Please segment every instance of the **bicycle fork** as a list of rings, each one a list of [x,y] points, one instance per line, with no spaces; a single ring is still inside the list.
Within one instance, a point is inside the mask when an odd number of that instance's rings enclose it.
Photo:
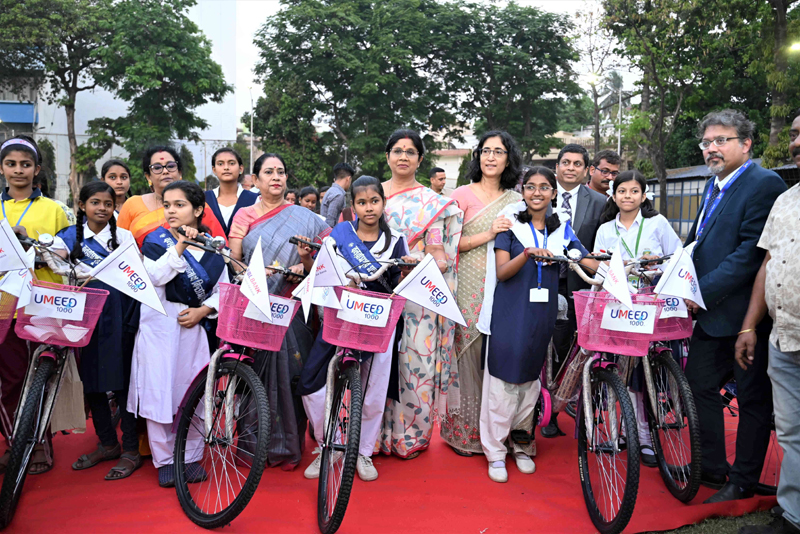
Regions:
[[[596,445],[593,432],[595,423],[594,418],[594,410],[592,409],[591,386],[591,371],[595,366],[600,364],[600,353],[596,353],[587,360],[583,367],[582,374],[582,393],[584,420],[587,431],[590,441],[590,446],[593,451]],[[606,407],[608,415],[608,424],[610,425],[611,439],[615,453],[620,452],[619,445],[619,429],[617,424],[618,418],[616,404],[609,397],[606,401]]]
[[[215,388],[216,380],[216,371],[221,360],[224,354],[230,351],[230,346],[226,344],[221,347],[212,354],[207,370],[204,400],[205,415],[203,419],[205,432],[204,441],[210,444],[214,422],[210,414],[214,413],[214,403],[217,397],[217,393]],[[225,417],[225,435],[228,442],[232,444],[235,428],[235,397],[238,384],[238,378],[234,375],[229,375],[225,391],[224,401]]]

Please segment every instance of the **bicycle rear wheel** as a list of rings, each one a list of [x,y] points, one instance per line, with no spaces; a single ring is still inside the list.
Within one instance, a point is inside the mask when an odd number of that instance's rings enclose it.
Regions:
[[[679,365],[674,359],[671,351],[663,351],[652,360],[651,367],[656,397],[655,402],[658,413],[653,415],[651,403],[646,401],[650,429],[653,439],[653,445],[662,479],[672,495],[682,502],[688,503],[695,497],[700,486],[701,470],[701,448],[698,416],[689,384]]]
[[[633,407],[627,392],[619,376],[611,370],[594,368],[591,375],[591,391],[583,391],[581,395],[589,395],[591,399],[593,428],[590,434],[586,426],[585,414],[579,412],[578,421],[579,427],[578,444],[580,476],[584,497],[590,517],[595,527],[603,534],[617,534],[627,526],[633,512],[637,497],[639,478],[639,446],[636,420]],[[627,430],[626,436],[622,436],[623,428]]]
[[[241,513],[250,501],[259,483],[266,463],[270,436],[270,419],[267,395],[262,383],[250,366],[237,360],[224,362],[216,369],[212,413],[205,414],[205,381],[201,381],[195,388],[181,414],[176,436],[174,457],[176,491],[183,510],[194,523],[209,529],[227,525]],[[212,419],[211,435],[205,436],[205,417]]]
[[[357,365],[347,365],[338,370],[334,385],[333,399],[329,418],[326,424],[324,441],[321,454],[321,464],[318,491],[318,527],[323,534],[331,534],[337,531],[343,519],[348,503],[357,464],[361,425],[362,395],[362,387],[359,369]]]
[[[20,414],[16,432],[13,437],[9,460],[0,493],[0,529],[7,527],[12,520],[17,506],[28,471],[28,466],[36,444],[36,437],[43,423],[42,419],[47,383],[55,368],[55,361],[48,357],[40,358],[22,410]]]

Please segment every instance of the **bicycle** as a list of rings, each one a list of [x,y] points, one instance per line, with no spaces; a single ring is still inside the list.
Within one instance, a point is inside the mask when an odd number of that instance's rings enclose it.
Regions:
[[[48,263],[61,261],[52,267],[68,267],[70,286],[34,280],[32,286],[49,290],[54,294],[61,296],[68,314],[80,309],[77,295],[82,295],[85,301],[82,315],[67,319],[40,315],[31,315],[26,312],[28,307],[18,310],[15,332],[21,339],[42,343],[35,352],[29,364],[19,402],[15,414],[9,461],[0,493],[0,530],[9,525],[15,513],[28,471],[28,467],[36,445],[45,443],[51,416],[58,397],[65,365],[69,358],[74,358],[78,348],[88,345],[109,292],[104,290],[74,287],[79,279],[74,264],[50,254],[54,238],[48,234],[41,234],[38,240],[20,237],[20,243],[34,247],[38,256],[48,252]]]

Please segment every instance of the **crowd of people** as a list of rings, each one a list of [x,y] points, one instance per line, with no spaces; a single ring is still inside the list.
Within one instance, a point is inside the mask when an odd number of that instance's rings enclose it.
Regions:
[[[219,287],[230,275],[221,258],[186,246],[199,232],[225,238],[233,257],[248,264],[259,246],[265,265],[280,264],[294,274],[268,276],[269,293],[289,297],[314,260],[310,247],[288,243],[293,235],[320,242],[329,236],[355,244],[370,261],[397,257],[412,262],[432,254],[465,319],[465,327],[409,301],[388,352],[372,355],[365,395],[357,471],[364,481],[379,477],[370,456],[379,452],[413,460],[430,446],[436,422],[452,452],[464,456],[484,454],[492,481],[506,482],[509,454],[522,474],[535,473],[534,409],[541,387],[539,376],[552,338],[558,359],[566,358],[577,326],[572,292],[588,288],[574,272],[530,258],[578,251],[585,267],[598,268],[588,251],[614,252],[626,260],[660,257],[684,245],[691,251],[706,309],[687,301],[695,320],[686,370],[700,419],[703,484],[719,489],[706,503],[752,497],[764,462],[773,412],[784,459],[778,498],[782,514],[769,531],[750,526],[746,532],[795,532],[800,524],[800,424],[796,415],[800,407],[800,309],[792,250],[798,230],[798,191],[751,159],[755,127],[740,111],[724,110],[707,114],[698,127],[699,148],[711,173],[689,236],[683,243],[667,219],[655,211],[644,175],[634,169],[622,171],[620,154],[604,149],[591,158],[585,147],[571,143],[560,150],[554,169],[524,166],[516,141],[506,132],[490,131],[481,136],[466,171],[469,184],[448,191],[444,169],[433,167],[428,188],[417,181],[417,171],[427,154],[422,138],[413,130],[398,130],[390,135],[384,151],[392,177],[382,182],[340,162],[333,169],[330,187],[287,189],[288,166],[279,154],[263,153],[247,175],[241,158],[232,148],[220,148],[210,159],[220,187],[207,191],[181,179],[182,161],[171,146],[154,146],[146,151],[141,166],[152,192],[129,198],[130,168],[121,160],[105,161],[99,181],[85,185],[76,201],[77,223],[70,225],[63,209],[36,188],[41,156],[34,140],[20,135],[1,144],[0,167],[9,187],[2,193],[3,215],[19,235],[54,234],[59,252],[89,270],[120,245],[135,239],[168,317],[135,302],[102,282],[89,283],[111,293],[91,343],[81,351],[80,371],[99,444],[74,462],[73,469],[87,469],[107,460],[117,460],[105,478],[113,481],[131,475],[150,454],[162,487],[174,485],[172,422],[184,393],[219,342],[212,327],[219,305]],[[274,402],[268,464],[290,469],[300,464],[307,422],[318,444],[322,440],[326,367],[335,349],[321,338],[319,309],[309,319],[297,314],[279,351],[253,351],[254,365]],[[1,427],[8,440],[24,374],[35,345],[19,339],[11,328],[0,350]],[[720,386],[732,375],[736,379],[740,412],[734,464],[727,464]],[[656,466],[641,394],[642,378],[634,373],[628,386],[637,415],[644,466]],[[51,440],[36,449],[29,473],[45,473],[54,464]],[[389,293],[410,270],[393,268],[366,289]],[[122,444],[112,424],[106,393],[114,392],[121,412]],[[800,167],[800,115],[792,124],[790,152]],[[554,439],[563,436],[555,413],[540,435]],[[35,271],[39,280],[62,281],[44,265]],[[205,477],[201,463],[187,467],[188,480]],[[307,478],[319,477],[319,456],[304,470]],[[566,319],[557,319],[559,294],[568,300]]]

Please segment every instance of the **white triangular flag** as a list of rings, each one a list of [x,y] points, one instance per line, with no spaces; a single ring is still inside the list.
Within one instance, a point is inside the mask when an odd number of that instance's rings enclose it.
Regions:
[[[659,282],[654,290],[655,295],[662,294],[691,300],[700,306],[701,308],[706,309],[701,293],[697,276],[692,258],[683,248],[679,246],[674,253],[665,267],[664,272]]]
[[[20,243],[10,224],[6,218],[0,219],[0,272],[16,270],[27,268],[33,268],[34,264]]]
[[[315,276],[314,283],[314,287],[325,287],[344,286],[348,284],[348,278],[347,278],[334,248],[335,242],[332,237],[328,237],[323,240],[322,245],[317,255],[314,265]]]
[[[17,305],[17,309],[28,305],[30,302],[32,291],[31,275],[29,269],[21,269],[9,272],[0,280],[0,290],[18,297]]]
[[[267,320],[271,322],[272,315],[266,274],[261,243],[261,237],[259,236],[256,246],[251,256],[250,264],[245,272],[240,290],[242,294],[250,300],[260,310]]]
[[[633,305],[628,284],[622,257],[620,253],[614,253],[611,258],[608,271],[603,283],[603,288],[607,291],[623,304],[626,308],[631,309]]]
[[[312,267],[310,274],[304,279],[300,283],[298,287],[303,287],[297,292],[300,298],[305,319],[308,320],[312,302],[315,277],[315,269]]]
[[[395,293],[435,313],[452,320],[461,325],[466,326],[464,319],[458,307],[457,303],[448,286],[432,255],[428,254],[398,285],[395,289]]]
[[[314,287],[312,292],[311,303],[314,305],[340,310],[342,307],[334,291],[333,287]],[[305,284],[301,283],[292,291],[292,296],[301,300],[301,302],[306,288]]]
[[[167,315],[143,264],[138,251],[135,245],[135,241],[131,240],[110,253],[111,254],[91,270],[90,276],[105,283],[158,312],[162,314]]]

